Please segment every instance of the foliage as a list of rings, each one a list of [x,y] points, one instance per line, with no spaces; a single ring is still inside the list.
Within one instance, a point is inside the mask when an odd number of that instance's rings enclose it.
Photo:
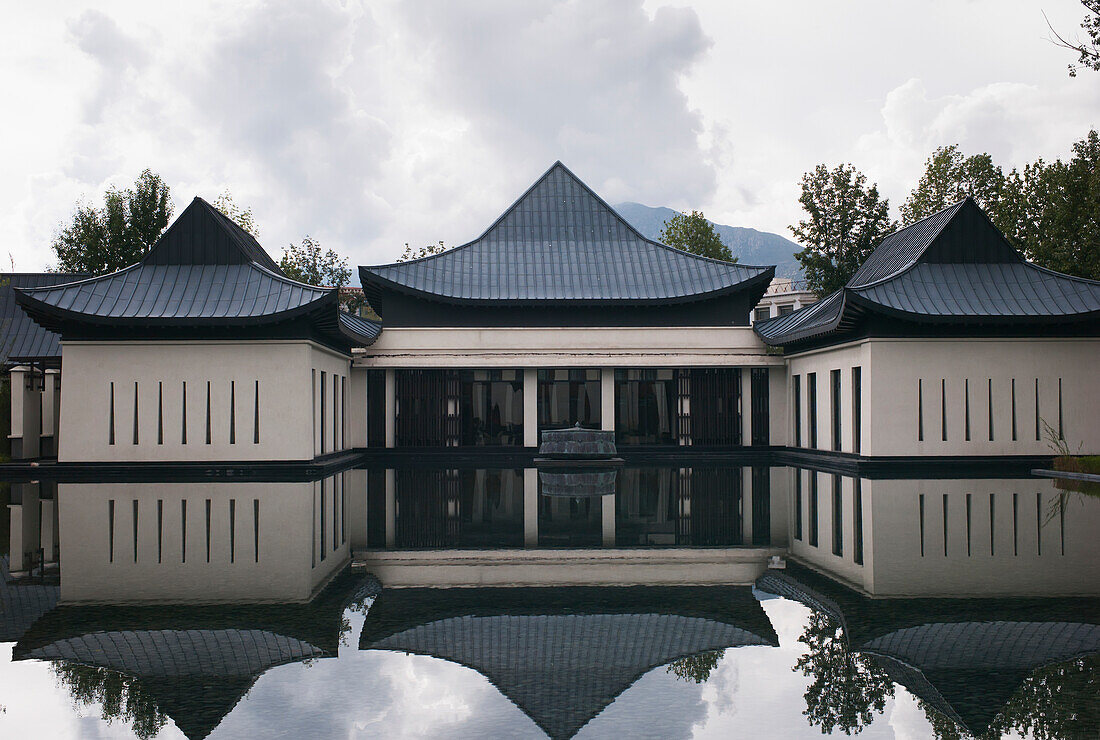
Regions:
[[[340,257],[332,250],[323,251],[319,242],[308,236],[302,240],[300,247],[292,244],[286,248],[280,262],[280,267],[286,275],[292,279],[315,286],[342,287],[347,284],[352,275],[346,259]]]
[[[957,145],[953,144],[935,150],[926,162],[925,171],[915,188],[901,208],[901,219],[903,224],[911,224],[947,207],[969,195],[987,212],[993,211],[999,203],[1005,179],[1002,169],[994,164],[990,155],[985,153],[964,157]]]
[[[1073,156],[1067,163],[1059,160],[1047,164],[1041,159],[1024,167],[1022,172],[1014,170],[1008,176],[1002,201],[994,213],[994,220],[1014,245],[1021,249],[1029,260],[1053,270],[1091,279],[1100,279],[1100,134],[1092,129],[1086,137],[1073,145]]]
[[[102,209],[78,203],[68,226],[59,230],[55,235],[52,248],[58,260],[57,270],[64,272],[83,272],[98,274],[114,272],[139,261],[166,228],[172,215],[173,209],[169,188],[158,175],[146,169],[139,175],[132,188],[122,190],[112,187],[107,190]]]
[[[51,668],[62,687],[68,690],[74,701],[87,705],[98,703],[102,706],[101,717],[110,723],[118,719],[129,724],[134,734],[142,740],[154,737],[166,724],[167,716],[159,710],[153,698],[145,692],[138,680],[120,673],[103,668],[59,662],[54,662]]]
[[[1068,65],[1069,76],[1076,77],[1077,71],[1077,65],[1095,71],[1100,71],[1100,0],[1082,0],[1082,4],[1088,12],[1079,26],[1087,33],[1087,40],[1076,37],[1071,40],[1067,40],[1051,27],[1048,20],[1048,26],[1054,35],[1056,44],[1079,54],[1076,64]]]
[[[221,193],[212,205],[223,214],[247,232],[254,238],[258,238],[259,234],[251,207],[242,209],[236,205],[228,188]]]
[[[679,680],[690,681],[699,684],[705,683],[709,678],[711,673],[720,661],[724,654],[724,650],[711,650],[680,658],[668,665],[665,672],[674,674]]]
[[[805,715],[811,724],[820,728],[824,735],[838,728],[849,735],[859,732],[874,719],[874,713],[883,713],[887,699],[894,696],[894,687],[888,676],[869,659],[851,650],[838,622],[819,612],[813,612],[799,640],[807,645],[806,651],[799,659],[794,669],[813,679],[804,694],[806,705]]]
[[[852,166],[842,164],[831,170],[822,164],[803,176],[800,202],[808,217],[789,229],[804,248],[796,256],[803,267],[808,287],[822,298],[842,288],[883,238],[896,228],[889,216],[889,201],[879,196],[876,184],[866,185],[866,177]]]
[[[1008,734],[1016,734],[1039,740],[1060,740],[1072,738],[1094,738],[1100,736],[1100,656],[1092,655],[1037,669],[1022,683],[988,727],[978,731],[973,737],[977,740],[996,740]],[[925,702],[920,701],[936,740],[961,740],[972,736]]]
[[[403,262],[420,259],[447,251],[442,240],[435,244],[431,244],[421,247],[417,250],[413,250],[408,243],[405,243],[403,253],[397,260],[397,262]]]
[[[733,263],[739,261],[732,254],[728,246],[724,244],[713,224],[707,220],[702,212],[693,210],[690,214],[679,213],[666,220],[659,238],[662,243],[687,252],[712,259]]]

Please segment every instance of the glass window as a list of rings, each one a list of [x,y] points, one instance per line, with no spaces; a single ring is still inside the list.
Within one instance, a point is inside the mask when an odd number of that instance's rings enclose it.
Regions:
[[[649,369],[627,370],[615,370],[616,416],[616,439],[619,444],[676,444],[677,419],[676,414],[677,372],[671,369]]]
[[[475,446],[521,445],[523,440],[523,393],[522,372],[514,369],[496,370],[467,370],[459,372],[461,420],[461,444]]]
[[[571,427],[578,423],[585,428],[599,428],[601,424],[601,386],[599,369],[555,369],[538,371],[538,417],[540,429]]]
[[[778,307],[778,315],[781,316],[787,315],[793,313],[795,309],[793,304],[780,304]]]
[[[760,321],[769,318],[771,314],[770,306],[756,308],[754,312],[754,321]]]

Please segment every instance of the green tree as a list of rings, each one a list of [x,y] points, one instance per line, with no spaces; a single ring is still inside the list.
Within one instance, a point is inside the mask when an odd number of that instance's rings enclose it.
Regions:
[[[122,190],[112,187],[105,193],[103,207],[97,208],[84,204],[78,204],[73,214],[71,223],[57,232],[53,241],[52,248],[58,260],[57,270],[64,272],[83,272],[98,274],[114,272],[139,261],[166,228],[172,216],[173,208],[169,188],[158,175],[146,169],[139,175],[132,188]]]
[[[1077,65],[1095,71],[1100,71],[1100,0],[1082,0],[1082,4],[1086,9],[1087,13],[1080,26],[1086,33],[1086,38],[1075,37],[1072,41],[1063,37],[1047,21],[1048,27],[1054,35],[1054,43],[1078,54],[1078,63],[1068,65],[1069,76],[1075,77],[1077,73]]]
[[[842,288],[883,238],[897,227],[889,217],[889,200],[880,197],[875,184],[866,185],[866,177],[851,165],[842,164],[831,170],[822,163],[802,177],[802,191],[799,201],[808,217],[789,228],[804,249],[795,256],[802,265],[808,287],[821,298]]]
[[[732,254],[728,246],[724,244],[712,223],[707,220],[702,212],[693,210],[690,214],[678,213],[665,221],[660,237],[662,243],[690,253],[717,260],[733,263],[739,261]]]
[[[819,612],[813,612],[799,640],[808,647],[793,669],[812,679],[804,695],[806,706],[805,715],[813,726],[818,726],[825,735],[837,728],[848,734],[858,733],[873,720],[875,714],[884,712],[886,700],[894,695],[894,687],[887,674],[866,657],[852,651],[839,623]]]
[[[315,286],[344,287],[350,279],[351,273],[346,258],[342,258],[332,250],[323,251],[319,242],[308,236],[302,240],[301,245],[291,244],[286,248],[280,262],[280,267],[286,275],[292,279]]]
[[[259,235],[251,208],[241,208],[236,205],[228,188],[221,193],[212,205],[256,239]]]
[[[1100,737],[1100,656],[1091,655],[1037,669],[1021,684],[986,728],[971,728],[977,734],[971,735],[924,701],[918,701],[929,721],[935,740],[962,740],[973,737],[977,740],[997,740],[1007,735],[1018,735],[1040,740],[1056,740]]]
[[[442,240],[435,244],[431,244],[421,247],[416,250],[410,247],[409,243],[405,243],[403,253],[397,260],[397,262],[404,262],[423,258],[447,251]]]
[[[1073,155],[1067,163],[1060,160],[1049,163],[1039,160],[1024,167],[1022,171],[1013,170],[1007,177],[1002,201],[994,215],[994,221],[1029,260],[1053,270],[1092,279],[1100,279],[1100,134],[1093,129],[1086,137],[1073,145]]]
[[[725,651],[719,649],[706,651],[680,658],[668,665],[665,672],[674,674],[679,680],[690,681],[699,684],[705,683],[724,655]]]
[[[926,162],[924,172],[916,187],[901,208],[902,223],[908,225],[927,217],[955,203],[969,195],[987,212],[996,213],[1005,184],[1005,177],[1000,167],[994,164],[990,155],[985,153],[965,157],[956,145],[952,144],[935,150]]]
[[[102,707],[101,716],[108,723],[119,720],[129,724],[135,736],[143,740],[147,740],[157,735],[167,722],[167,717],[158,707],[154,699],[142,687],[138,680],[126,675],[103,668],[60,662],[54,662],[51,667],[61,686],[68,690],[74,701],[87,705],[99,703]]]

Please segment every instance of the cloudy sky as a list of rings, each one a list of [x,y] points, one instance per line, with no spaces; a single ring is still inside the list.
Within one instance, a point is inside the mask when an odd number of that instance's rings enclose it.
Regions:
[[[608,199],[704,210],[715,221],[782,233],[799,218],[798,179],[817,163],[853,162],[899,206],[935,146],[958,142],[966,152],[988,151],[1005,167],[1062,155],[1100,121],[1100,73],[1065,74],[1073,55],[1052,45],[1042,12],[1060,30],[1074,32],[1085,12],[1076,0],[924,0],[913,2],[791,0],[783,3],[554,0],[460,2],[257,1],[191,2],[12,3],[0,33],[0,97],[6,104],[0,131],[0,260],[21,270],[38,270],[51,263],[50,237],[80,198],[98,203],[107,185],[127,186],[147,166],[165,177],[180,209],[196,194],[211,200],[225,189],[255,212],[262,242],[272,254],[308,234],[360,264],[392,261],[406,242],[456,245],[476,236],[557,158]]]

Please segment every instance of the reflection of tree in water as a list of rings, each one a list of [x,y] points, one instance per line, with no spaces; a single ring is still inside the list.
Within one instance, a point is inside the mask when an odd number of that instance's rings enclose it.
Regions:
[[[812,680],[805,693],[806,709],[804,713],[812,725],[819,727],[824,735],[837,728],[848,734],[858,733],[873,720],[875,714],[883,712],[887,699],[894,695],[893,684],[886,674],[869,659],[852,651],[839,623],[822,613],[812,613],[799,641],[807,645],[806,651],[799,659],[795,667]]]
[[[1100,656],[1093,655],[1038,669],[1022,683],[987,729],[975,736],[961,730],[953,721],[921,700],[920,705],[924,710],[937,740],[962,740],[972,737],[982,740],[995,740],[1011,732],[1031,737],[1035,740],[1072,740],[1100,737]]]
[[[709,678],[712,671],[718,664],[726,651],[718,649],[706,651],[678,659],[667,666],[666,672],[674,674],[679,680],[692,681],[698,684],[705,683]]]
[[[140,683],[132,677],[103,668],[57,662],[51,665],[52,672],[58,677],[60,685],[69,691],[75,703],[87,705],[98,703],[102,706],[101,717],[110,723],[118,719],[129,724],[135,735],[142,740],[154,737],[166,724],[167,716],[160,711],[152,697],[145,693]]]

